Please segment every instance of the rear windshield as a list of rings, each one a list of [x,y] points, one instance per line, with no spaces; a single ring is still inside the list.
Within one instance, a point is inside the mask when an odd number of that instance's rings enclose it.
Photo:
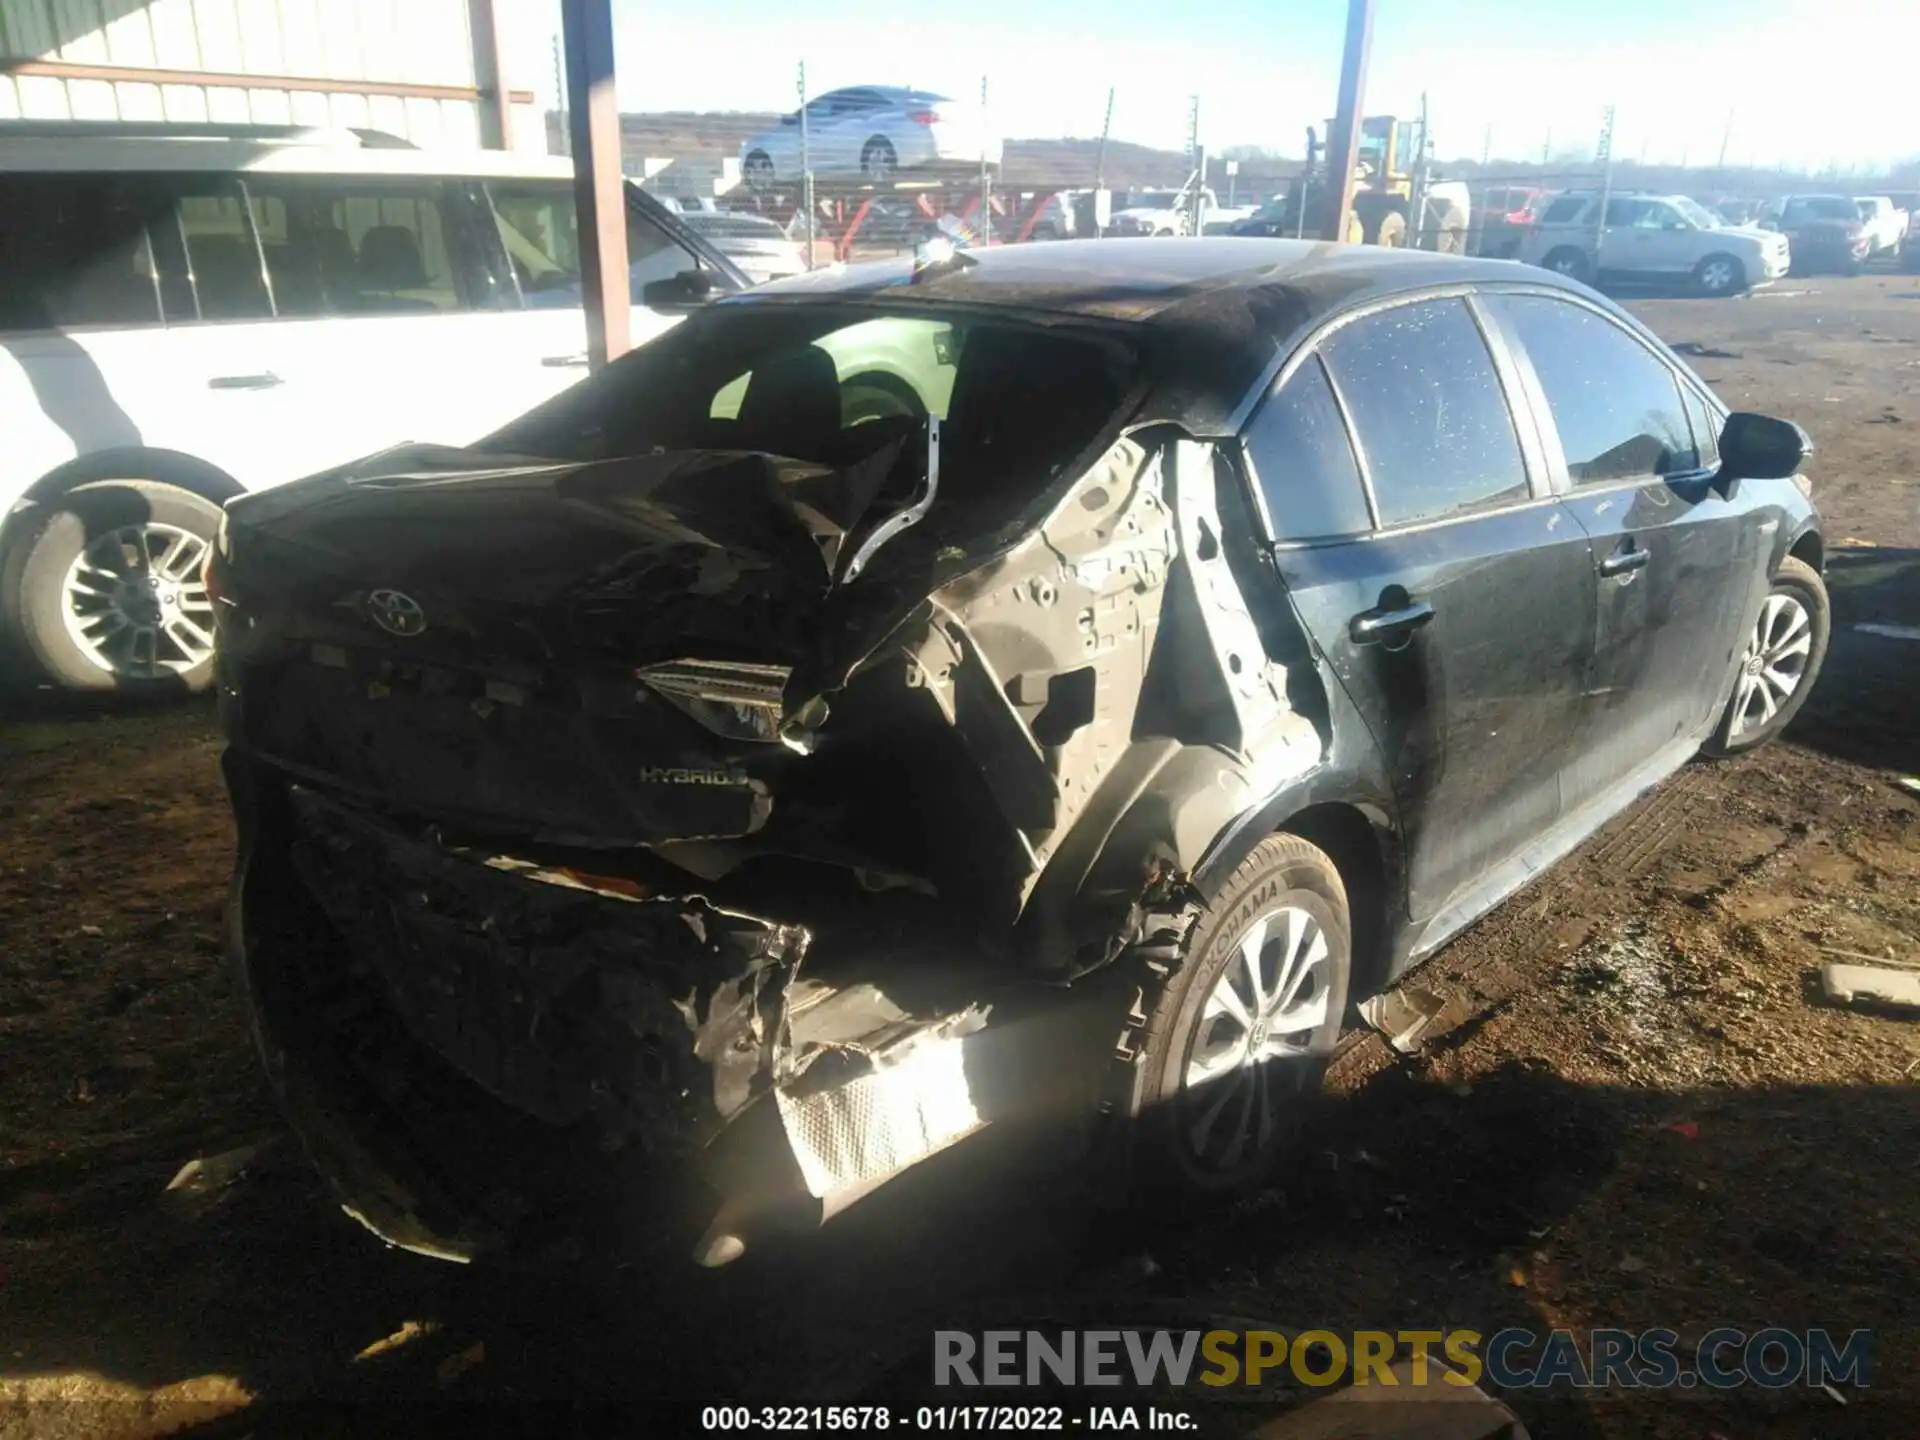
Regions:
[[[940,496],[975,499],[1008,518],[1096,443],[1106,444],[1137,403],[1140,366],[1124,337],[1106,329],[1035,325],[938,311],[828,305],[720,305],[699,314],[473,447],[498,453],[578,461],[687,450],[757,451],[837,467],[856,465],[896,444],[905,455],[925,454],[929,416],[940,421]]]

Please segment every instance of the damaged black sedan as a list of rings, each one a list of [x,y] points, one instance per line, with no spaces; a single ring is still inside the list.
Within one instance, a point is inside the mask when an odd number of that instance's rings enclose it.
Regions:
[[[1059,1121],[1135,1184],[1236,1191],[1269,1175],[1350,1011],[1704,747],[1725,755],[1776,735],[1807,695],[1828,640],[1819,529],[1801,477],[1807,437],[1790,423],[1725,411],[1697,376],[1626,314],[1576,284],[1490,261],[1287,241],[1082,242],[832,270],[726,299],[469,450],[411,446],[233,504],[212,564],[228,776],[242,836],[228,931],[272,1082],[345,1207],[392,1243],[453,1258],[546,1244],[561,1234],[683,1233],[703,1262],[722,1263],[772,1227],[830,1216],[920,1161],[996,1122]]]

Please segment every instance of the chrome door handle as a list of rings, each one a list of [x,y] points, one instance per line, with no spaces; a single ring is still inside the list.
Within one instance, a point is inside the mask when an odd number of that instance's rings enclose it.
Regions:
[[[1350,639],[1357,645],[1382,643],[1408,636],[1431,621],[1435,612],[1430,602],[1416,601],[1394,609],[1374,609],[1354,616],[1350,623]]]
[[[584,352],[570,355],[559,355],[543,357],[541,364],[548,368],[586,368],[590,363],[588,355]]]
[[[1628,543],[1601,560],[1598,568],[1601,577],[1613,577],[1639,570],[1650,564],[1651,552]]]
[[[208,388],[216,390],[260,390],[278,387],[286,382],[280,377],[270,371],[255,374],[215,376],[208,380]]]

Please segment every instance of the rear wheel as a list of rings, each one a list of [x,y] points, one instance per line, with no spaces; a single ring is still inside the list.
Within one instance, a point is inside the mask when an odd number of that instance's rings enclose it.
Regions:
[[[1703,748],[1711,755],[1724,757],[1748,751],[1777,737],[1806,701],[1824,660],[1831,632],[1828,596],[1818,571],[1792,556],[1783,561],[1741,656],[1735,689],[1717,730]]]
[[[1583,282],[1591,283],[1592,268],[1587,256],[1575,247],[1563,246],[1550,251],[1542,261],[1542,267],[1561,275]]]
[[[83,484],[52,500],[13,542],[0,566],[0,619],[14,644],[55,684],[81,691],[199,691],[212,680],[213,607],[200,575],[221,518],[221,507],[189,491],[150,480],[126,479]]]
[[[861,173],[870,181],[881,182],[891,179],[898,169],[897,154],[891,142],[885,136],[874,136],[866,143],[861,152]]]
[[[892,418],[923,419],[928,412],[918,393],[905,381],[884,372],[866,372],[850,378],[841,385],[843,426],[848,428],[873,421]]]
[[[1389,248],[1403,248],[1406,242],[1407,223],[1405,217],[1397,213],[1389,213],[1381,217],[1374,241],[1376,245]]]
[[[1129,1066],[1127,1112],[1135,1122],[1134,1179],[1148,1192],[1220,1195],[1253,1189],[1266,1179],[1294,1139],[1324,1075],[1344,1018],[1351,963],[1351,930],[1345,887],[1329,856],[1296,835],[1270,836],[1242,862],[1168,955],[1143,954],[1141,983],[1118,1047]]]

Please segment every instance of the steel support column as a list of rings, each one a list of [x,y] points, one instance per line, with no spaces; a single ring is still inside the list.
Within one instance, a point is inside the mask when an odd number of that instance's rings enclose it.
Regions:
[[[579,221],[581,270],[590,368],[598,370],[630,349],[630,305],[625,198],[610,0],[561,0],[570,138]]]
[[[482,146],[489,149],[508,150],[512,149],[512,100],[505,78],[495,0],[469,0],[470,36],[476,87],[479,92],[479,117]]]
[[[1370,45],[1373,0],[1348,0],[1348,16],[1336,114],[1326,151],[1327,172],[1324,198],[1325,208],[1319,228],[1321,239],[1336,242],[1346,239],[1346,217],[1351,208],[1361,126],[1365,76]]]

